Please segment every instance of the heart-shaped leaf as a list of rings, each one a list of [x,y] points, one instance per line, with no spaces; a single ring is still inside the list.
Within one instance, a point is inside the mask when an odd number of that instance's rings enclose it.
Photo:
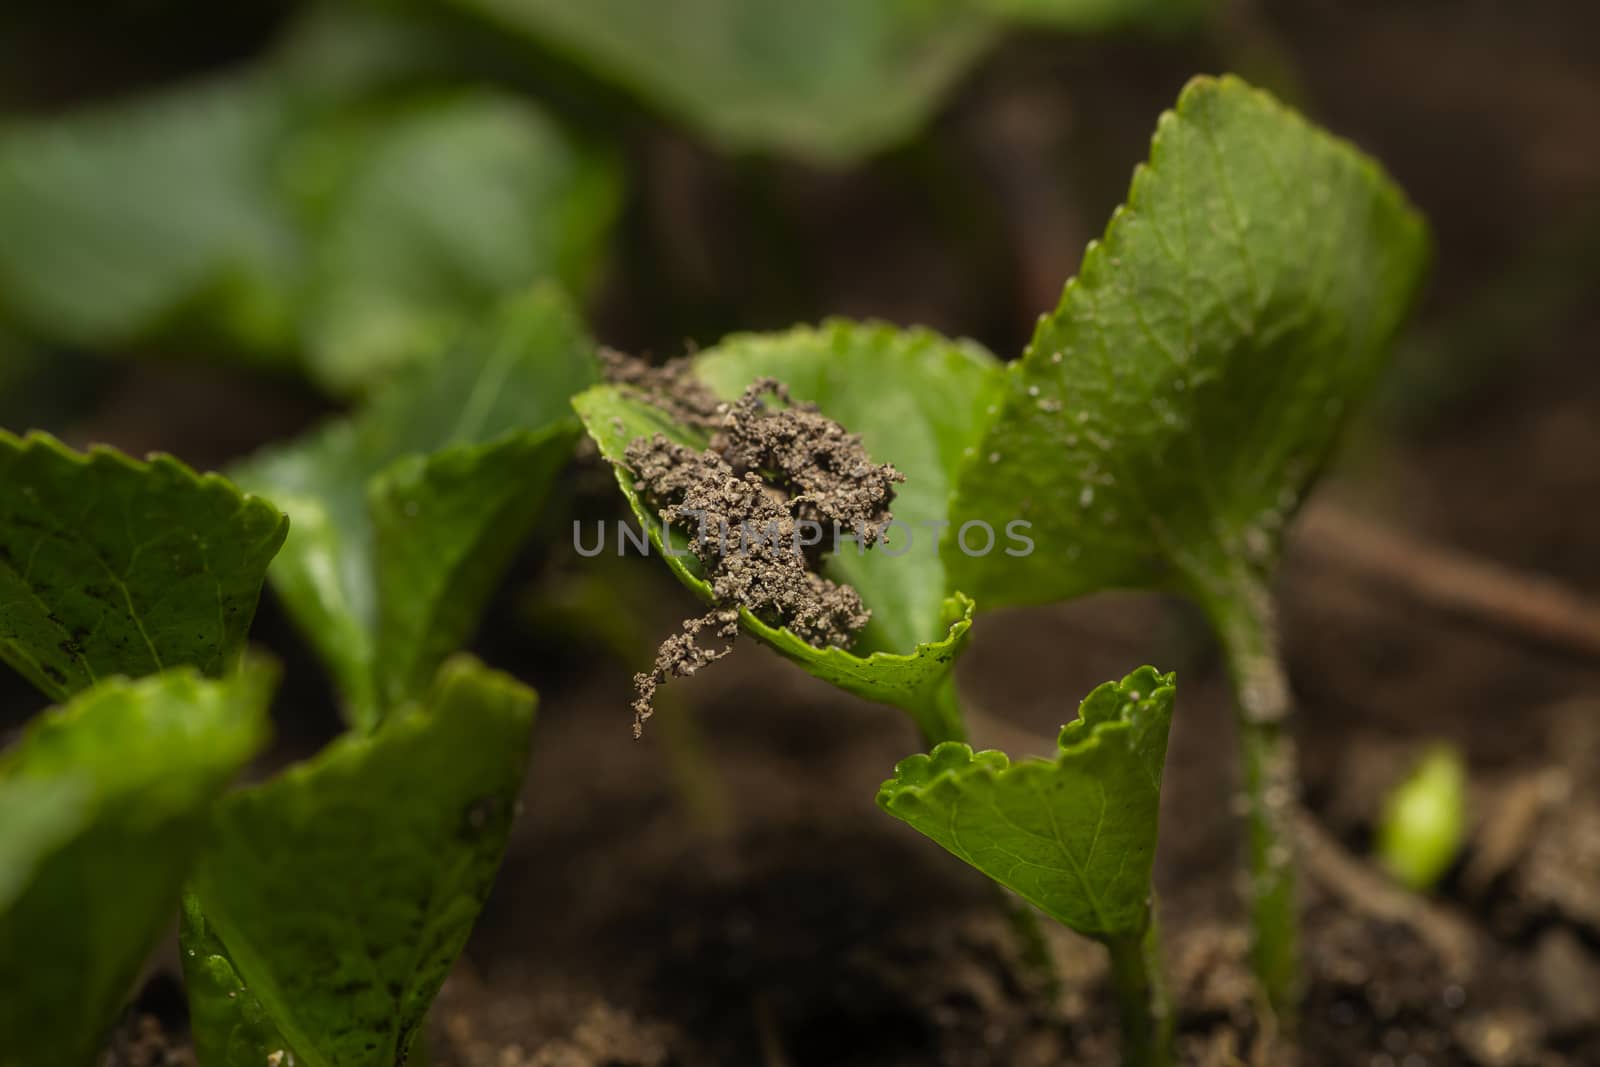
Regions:
[[[202,680],[191,668],[175,669],[137,681],[109,679],[35,719],[19,743],[0,756],[0,986],[0,1067],[79,1066],[96,1062],[101,1043],[152,947],[169,920],[188,867],[205,838],[212,803],[267,738],[267,706],[276,672],[250,663],[245,670],[221,681]]]
[[[270,579],[335,674],[355,722],[367,727],[377,721],[384,707],[419,694],[444,656],[470,637],[489,594],[537,515],[579,432],[567,399],[594,379],[592,347],[570,303],[554,289],[542,288],[508,303],[429,362],[400,378],[362,410],[299,441],[252,459],[235,471],[241,483],[268,493],[289,512],[295,525]]]
[[[0,429],[0,656],[52,698],[62,699],[114,674],[137,677],[188,664],[217,677],[237,664],[269,563],[285,539],[287,520],[269,503],[243,494],[218,475],[199,476],[171,457],[157,456],[141,463],[103,446],[81,455],[42,433],[18,438]]]
[[[1055,760],[1031,759],[1013,763],[999,751],[974,752],[967,744],[948,742],[902,761],[877,794],[879,806],[1080,934],[1107,940],[1140,936],[1148,924],[1161,783],[1175,693],[1174,678],[1146,666],[1118,683],[1102,684],[1081,703],[1078,718],[1061,729]]]
[[[200,857],[190,886],[203,926],[189,921],[190,951],[225,960],[305,1067],[388,1067],[405,1061],[433,998],[469,934],[498,870],[518,803],[528,755],[535,700],[532,690],[463,656],[446,662],[424,701],[398,709],[373,734],[348,734],[311,760],[260,786],[233,793],[218,805],[214,842]],[[259,1017],[209,1010],[195,1013],[195,1024],[216,1027],[195,1039],[201,1048],[252,1047],[272,1034]],[[217,970],[216,981],[229,982],[226,969]]]

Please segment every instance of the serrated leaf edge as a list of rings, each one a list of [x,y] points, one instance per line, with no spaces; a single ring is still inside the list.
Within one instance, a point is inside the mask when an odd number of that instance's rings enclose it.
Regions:
[[[918,753],[897,762],[893,776],[882,784],[877,795],[877,805],[886,810],[902,798],[917,798],[970,775],[985,775],[995,779],[1018,773],[1038,773],[1038,768],[1054,770],[1080,759],[1101,745],[1109,735],[1130,731],[1133,725],[1125,714],[1137,705],[1176,691],[1176,673],[1162,673],[1146,666],[1117,682],[1102,683],[1079,703],[1080,709],[1108,688],[1125,698],[1140,679],[1153,674],[1159,683],[1147,692],[1141,689],[1137,700],[1126,700],[1119,704],[1118,718],[1086,724],[1087,731],[1079,737],[1068,737],[1083,720],[1078,718],[1064,725],[1058,734],[1056,755],[1052,758],[1033,757],[1012,761],[1006,752],[994,749],[975,750],[966,742],[944,741],[927,754]],[[954,762],[929,774],[926,769],[937,766],[941,759]]]
[[[214,471],[200,473],[176,457],[164,452],[152,452],[140,460],[110,445],[97,443],[82,451],[75,450],[44,430],[31,430],[21,436],[0,428],[0,447],[21,456],[38,451],[44,451],[81,469],[110,465],[141,475],[153,470],[169,472],[204,492],[221,494],[240,502],[241,510],[252,507],[271,511],[279,517],[276,531],[278,548],[287,532],[290,519],[264,496],[242,489],[226,475]]]

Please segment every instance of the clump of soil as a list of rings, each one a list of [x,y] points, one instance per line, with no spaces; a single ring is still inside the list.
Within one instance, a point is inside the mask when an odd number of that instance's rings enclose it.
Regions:
[[[705,389],[680,362],[642,370],[632,361],[610,360],[614,380],[633,385],[677,417],[712,431],[709,448],[698,450],[657,435],[632,440],[623,458],[638,490],[667,524],[691,534],[690,548],[712,590],[713,609],[688,621],[661,645],[651,671],[636,676],[635,736],[652,713],[655,690],[668,678],[689,676],[728,654],[737,636],[741,608],[771,626],[786,627],[814,647],[848,647],[871,617],[855,589],[818,573],[828,548],[846,532],[865,549],[879,542],[890,523],[894,486],[905,477],[891,465],[872,462],[859,438],[809,405],[795,402],[785,384],[768,377],[753,382],[735,403],[710,406]],[[711,648],[698,640],[709,629],[722,643]]]

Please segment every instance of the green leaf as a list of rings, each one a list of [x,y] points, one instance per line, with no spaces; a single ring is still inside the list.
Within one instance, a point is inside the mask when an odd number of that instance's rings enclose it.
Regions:
[[[331,667],[357,724],[371,726],[385,706],[419,694],[444,656],[470,637],[488,594],[531,526],[578,433],[567,399],[594,379],[593,348],[567,299],[550,287],[513,300],[427,363],[395,382],[361,411],[289,445],[253,458],[235,472],[241,483],[271,494],[290,514],[295,526],[270,577],[297,621]]]
[[[381,613],[379,624],[380,674],[386,702],[393,703],[425,687],[437,665],[473,635],[481,611],[543,507],[549,488],[570,458],[577,428],[566,421],[537,432],[515,433],[485,445],[460,446],[400,460],[373,479],[368,499],[376,530],[378,601],[392,608]]]
[[[815,648],[788,630],[774,628],[742,610],[744,628],[812,673],[852,693],[910,710],[932,737],[950,736],[942,692],[954,663],[966,642],[973,604],[959,593],[947,598],[942,565],[934,548],[938,532],[913,525],[944,520],[946,502],[963,453],[980,431],[998,374],[995,359],[975,344],[946,341],[928,332],[839,322],[772,335],[734,337],[695,359],[696,372],[720,395],[732,399],[757,377],[774,376],[790,385],[795,399],[817,403],[822,411],[859,435],[874,461],[894,463],[908,478],[899,488],[893,510],[911,529],[862,554],[846,543],[825,564],[829,577],[853,584],[874,616],[854,651]],[[659,552],[662,528],[621,464],[628,442],[660,431],[678,442],[704,448],[703,434],[671,423],[667,415],[626,389],[604,385],[581,395],[573,402],[605,458],[616,464],[618,484]],[[709,603],[712,594],[692,558],[667,557],[668,565],[693,592]]]
[[[775,149],[827,162],[844,162],[912,134],[996,35],[994,22],[969,0],[686,0],[671,4],[640,0],[592,0],[579,4],[556,0],[455,0],[564,54],[731,149]]]
[[[1089,246],[1079,277],[1067,284],[1059,309],[1042,320],[1022,361],[1010,368],[1001,412],[960,482],[954,519],[1014,516],[1032,521],[1038,550],[1025,559],[966,558],[945,544],[951,582],[988,607],[1059,600],[1110,587],[1181,589],[1209,602],[1225,596],[1240,566],[1269,572],[1277,558],[1282,530],[1324,461],[1348,412],[1370,384],[1422,277],[1428,246],[1423,222],[1373,162],[1234,77],[1195,79],[1159,123],[1148,163],[1137,170],[1127,204],[1114,215],[1103,241]]]
[[[878,805],[1078,933],[1104,940],[1142,934],[1148,922],[1161,783],[1176,680],[1145,666],[1119,683],[1102,684],[1081,703],[1078,718],[1061,729],[1056,760],[1029,759],[1012,764],[1001,751],[973,752],[968,745],[950,742],[902,761],[877,794]]]
[[[0,127],[0,233],[0,304],[34,331],[75,344],[106,347],[145,334],[189,305],[210,300],[215,319],[253,345],[278,346],[286,341],[292,326],[293,278],[301,248],[288,211],[274,194],[273,147],[289,119],[281,95],[267,79],[250,77],[208,81],[65,117],[13,123]]]
[[[222,681],[205,681],[187,667],[133,682],[110,679],[36,719],[18,744],[0,756],[0,989],[0,1067],[90,1065],[151,948],[170,919],[185,873],[204,840],[212,803],[266,739],[268,702],[276,672],[253,664]]]
[[[268,565],[286,537],[287,520],[267,502],[243,495],[219,475],[199,476],[173,458],[159,455],[140,463],[104,446],[77,454],[43,433],[20,439],[0,429],[0,657],[49,695],[60,700],[113,674],[137,677],[188,663],[215,677],[237,664]]]
[[[191,888],[209,933],[305,1067],[389,1067],[404,1062],[428,1009],[489,893],[515,815],[527,761],[535,698],[531,690],[462,656],[446,662],[426,700],[400,710],[372,734],[351,734],[271,782],[229,795],[217,808],[215,840],[197,864]],[[222,1028],[196,1037],[199,1047],[223,1047],[236,1038],[239,1017],[206,1010],[195,1021]],[[247,1045],[263,1032],[257,1027],[244,1036]]]
[[[576,290],[592,275],[621,198],[615,160],[576,139],[523,99],[483,89],[414,101],[325,123],[302,137],[293,149],[306,185],[315,187],[318,174],[334,186],[327,192],[305,189],[304,199],[321,199],[312,247],[304,330],[313,370],[324,384],[344,393],[382,377],[420,348],[447,339],[460,324],[503,293],[519,291],[542,279],[556,279]]]

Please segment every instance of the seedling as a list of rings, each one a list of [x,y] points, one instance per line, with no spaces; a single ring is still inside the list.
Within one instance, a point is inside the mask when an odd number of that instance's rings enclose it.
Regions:
[[[1278,650],[1270,589],[1284,533],[1357,401],[1368,389],[1418,287],[1428,251],[1424,223],[1375,163],[1231,76],[1193,81],[1158,124],[1148,163],[1136,170],[1127,204],[1114,214],[1103,240],[1091,245],[1056,310],[1042,318],[1024,357],[1005,373],[999,412],[961,475],[952,522],[1012,512],[1030,521],[1039,551],[1021,559],[972,558],[944,546],[951,582],[988,608],[1066,599],[1109,588],[1153,589],[1190,595],[1205,610],[1220,640],[1234,683],[1248,809],[1255,968],[1283,1027],[1291,1027],[1298,986],[1292,821],[1297,791],[1293,752],[1286,733],[1291,697]]]
[[[579,431],[567,398],[594,378],[593,350],[561,296],[539,290],[506,305],[349,418],[241,467],[240,479],[282,495],[295,527],[270,505],[164,458],[142,465],[105,449],[79,457],[46,438],[0,437],[0,593],[0,654],[53,693],[95,684],[62,721],[112,719],[119,752],[81,742],[83,769],[29,742],[0,765],[0,792],[38,811],[0,836],[0,937],[19,947],[4,958],[30,968],[25,984],[52,999],[42,1010],[20,997],[0,1017],[0,1064],[87,1063],[188,873],[182,936],[196,1046],[210,1067],[387,1067],[406,1060],[430,1004],[488,895],[519,800],[535,703],[529,689],[449,651],[471,634],[484,601],[536,516]],[[271,578],[332,669],[354,727],[344,739],[272,781],[216,799],[264,735],[267,684],[236,666],[264,573],[282,544]],[[90,892],[70,881],[81,869],[108,893],[133,892],[120,909],[86,900],[94,924],[63,934],[55,894]],[[188,662],[229,678],[208,689],[188,675],[156,674],[144,723],[127,684],[108,675],[156,671]],[[175,731],[189,714],[195,752]]]
[[[1077,719],[1061,728],[1055,760],[1030,759],[1013,763],[1000,751],[975,752],[965,743],[947,742],[902,761],[877,794],[878,805],[1071,929],[1107,946],[1122,1032],[1125,1062],[1136,1067],[1172,1064],[1172,1019],[1160,956],[1151,885],[1164,760],[1175,693],[1174,678],[1146,667],[1122,680],[1097,687],[1080,705]]]
[[[1466,768],[1459,752],[1445,745],[1430,750],[1401,784],[1388,796],[1379,821],[1376,846],[1379,860],[1395,879],[1411,889],[1422,893],[1432,889],[1449,868],[1460,851],[1466,835],[1467,779]]]

